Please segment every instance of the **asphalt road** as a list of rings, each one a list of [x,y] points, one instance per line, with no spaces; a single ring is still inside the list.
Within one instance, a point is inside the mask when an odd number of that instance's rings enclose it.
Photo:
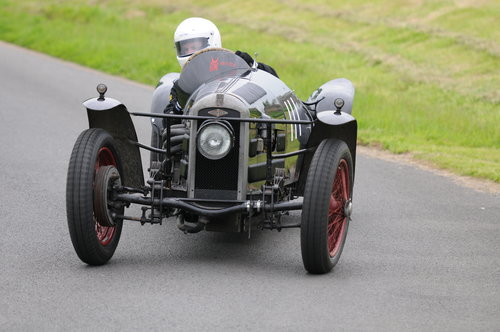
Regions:
[[[102,81],[108,85],[108,96],[121,100],[132,111],[149,111],[152,88],[87,69],[0,42],[0,322],[0,330],[145,330],[224,331],[228,330],[293,331],[383,330],[482,331],[500,330],[500,197],[461,187],[449,179],[411,166],[358,155],[353,218],[342,258],[332,273],[321,276],[308,275],[303,268],[300,253],[299,230],[254,232],[250,240],[244,235],[209,233],[183,235],[172,222],[162,226],[140,225],[133,222],[124,225],[121,241],[113,259],[103,267],[89,267],[80,262],[73,249],[66,224],[65,191],[67,165],[74,141],[87,124],[86,112],[80,102],[96,95],[95,86]],[[135,122],[140,140],[149,143],[149,120],[136,118]],[[300,216],[295,213],[288,217],[291,222]]]

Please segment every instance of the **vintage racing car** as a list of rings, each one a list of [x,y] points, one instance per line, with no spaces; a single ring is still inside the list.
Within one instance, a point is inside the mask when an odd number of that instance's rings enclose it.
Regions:
[[[72,243],[80,259],[91,266],[105,264],[113,255],[120,238],[123,220],[133,220],[141,223],[160,224],[165,221],[176,221],[178,228],[186,234],[202,231],[247,232],[262,229],[278,230],[300,226],[302,256],[305,269],[311,273],[327,273],[339,261],[345,241],[351,214],[356,150],[357,122],[351,114],[354,92],[353,84],[346,79],[332,80],[319,87],[306,102],[301,101],[280,79],[247,63],[232,52],[224,49],[206,49],[193,55],[180,74],[172,73],[165,75],[154,92],[151,113],[130,113],[121,102],[105,96],[107,88],[103,83],[97,86],[99,96],[83,102],[87,110],[90,128],[80,133],[71,155],[67,179],[67,217]],[[138,142],[131,115],[152,117],[152,137],[150,146]],[[183,114],[163,114],[174,79],[180,89],[184,105]],[[139,147],[151,152],[149,176],[145,181]],[[300,222],[292,223],[282,216],[293,210],[302,210]],[[131,217],[124,211],[132,204],[140,204],[142,211]]]

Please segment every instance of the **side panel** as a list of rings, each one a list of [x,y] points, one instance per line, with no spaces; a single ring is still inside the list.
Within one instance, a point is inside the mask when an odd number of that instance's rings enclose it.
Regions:
[[[123,177],[122,181],[126,186],[137,187],[144,186],[144,179],[141,159],[138,147],[130,143],[130,141],[137,142],[137,137],[135,129],[129,113],[122,103],[110,109],[106,109],[98,110],[87,108],[89,123],[89,128],[102,128],[111,134],[116,141],[123,164]]]
[[[171,89],[173,85],[174,80],[179,79],[179,73],[170,73],[163,76],[160,80],[156,88],[153,93],[151,107],[151,113],[163,113],[170,100],[170,95]],[[162,118],[152,118],[151,121],[152,129],[151,142],[151,146],[158,148],[161,148],[161,134],[164,127]],[[164,158],[157,153],[151,151],[151,161],[160,161]]]
[[[151,113],[162,113],[169,102],[171,89],[173,85],[174,80],[179,78],[179,73],[170,73],[163,76],[160,80],[156,88],[153,93],[151,105]],[[157,127],[163,128],[162,118],[152,118],[152,125]]]

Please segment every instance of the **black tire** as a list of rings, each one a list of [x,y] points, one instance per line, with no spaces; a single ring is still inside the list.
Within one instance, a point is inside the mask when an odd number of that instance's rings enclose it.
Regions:
[[[353,179],[353,165],[350,150],[344,142],[336,139],[325,139],[318,147],[313,157],[309,170],[304,193],[303,209],[301,220],[301,247],[304,266],[307,271],[313,274],[321,274],[329,272],[337,263],[341,255],[345,243],[350,217]]]
[[[122,168],[117,146],[111,135],[102,129],[92,128],[82,132],[75,143],[70,160],[67,179],[66,196],[67,221],[72,242],[78,257],[84,262],[90,265],[101,265],[106,263],[113,255],[118,244],[122,228],[122,220],[117,220],[115,227],[104,227],[97,222],[94,213],[93,199],[94,191],[94,180],[96,172],[101,166],[114,165],[120,173]]]

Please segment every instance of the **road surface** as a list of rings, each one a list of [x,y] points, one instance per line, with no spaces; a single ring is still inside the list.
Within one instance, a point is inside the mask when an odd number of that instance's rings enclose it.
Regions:
[[[301,331],[375,330],[491,331],[500,329],[500,197],[459,186],[450,179],[409,165],[358,155],[354,196],[354,213],[342,258],[332,273],[320,276],[308,275],[302,267],[299,230],[253,232],[251,240],[244,235],[207,233],[184,235],[171,223],[151,226],[128,222],[124,226],[121,241],[111,263],[101,267],[90,267],[80,262],[73,249],[66,224],[65,191],[67,166],[72,147],[78,135],[87,125],[86,113],[80,102],[96,95],[95,86],[102,81],[109,86],[107,95],[123,102],[132,111],[149,112],[152,88],[74,65],[0,42],[0,226],[0,330],[118,330],[209,331]],[[148,118],[135,118],[139,139],[147,144],[150,136]],[[288,218],[296,222],[300,215],[294,211]]]

